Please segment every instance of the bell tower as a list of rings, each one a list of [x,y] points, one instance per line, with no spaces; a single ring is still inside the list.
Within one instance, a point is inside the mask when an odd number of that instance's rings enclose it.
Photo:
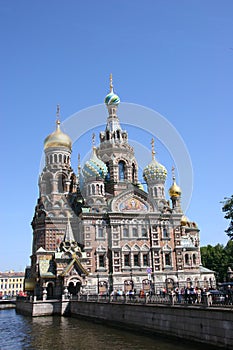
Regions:
[[[69,200],[73,193],[74,195],[77,188],[76,181],[76,177],[71,167],[70,159],[72,148],[72,141],[68,135],[61,131],[60,122],[60,107],[57,105],[57,114],[56,127],[55,131],[46,138],[44,142],[45,164],[42,172],[39,177],[39,197],[35,209],[35,213],[32,221],[33,233],[33,247],[32,252],[34,253],[41,247],[47,251],[55,251],[63,239],[67,222],[67,218],[73,216],[73,212]]]
[[[110,76],[110,92],[105,98],[105,102],[108,112],[108,116],[105,131],[100,132],[100,144],[97,150],[98,157],[106,164],[108,171],[105,181],[106,185],[106,192],[116,195],[124,190],[131,184],[138,184],[138,165],[135,157],[133,148],[128,143],[128,133],[124,130],[122,130],[117,113],[118,106],[120,102],[120,98],[113,92],[112,73]]]

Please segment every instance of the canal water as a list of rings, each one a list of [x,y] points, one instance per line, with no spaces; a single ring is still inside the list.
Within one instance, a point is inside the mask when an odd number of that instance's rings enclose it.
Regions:
[[[33,318],[17,314],[14,309],[0,310],[0,350],[17,350],[26,349],[35,350],[39,349],[48,350],[73,350],[95,350],[99,349],[104,350],[124,350],[128,349],[137,350],[198,350],[210,350],[215,348],[205,345],[193,344],[191,341],[171,340],[157,336],[142,335],[137,332],[126,331],[80,319],[74,318],[55,316],[41,317]]]

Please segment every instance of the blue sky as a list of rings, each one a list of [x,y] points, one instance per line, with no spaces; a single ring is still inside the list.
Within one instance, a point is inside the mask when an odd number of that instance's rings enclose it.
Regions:
[[[11,269],[22,270],[30,261],[32,231],[30,226],[38,194],[38,179],[44,138],[54,130],[57,103],[61,105],[62,121],[83,109],[102,103],[109,88],[109,73],[113,73],[114,87],[123,102],[138,104],[155,110],[168,120],[179,133],[185,144],[191,157],[194,177],[192,199],[186,214],[192,220],[197,222],[201,231],[201,245],[227,244],[227,237],[224,231],[228,225],[221,210],[221,201],[232,193],[233,61],[233,1],[200,0],[133,0],[106,1],[48,0],[34,1],[2,0],[0,6],[0,29],[1,43],[0,72],[1,80],[0,84],[1,146],[1,225],[0,272]],[[77,152],[85,155],[87,141],[80,140],[74,147],[73,158],[74,170],[77,165]],[[171,162],[159,142],[157,142],[158,160],[170,170]],[[145,141],[146,147],[150,146],[150,136],[144,135]],[[106,119],[106,113],[103,117],[103,125]],[[134,134],[128,136],[134,140]]]

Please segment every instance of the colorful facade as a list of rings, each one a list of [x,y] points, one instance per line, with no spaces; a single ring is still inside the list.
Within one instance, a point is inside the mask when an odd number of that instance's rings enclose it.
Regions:
[[[77,175],[73,170],[71,164],[72,141],[60,128],[59,111],[55,131],[45,139],[44,145],[45,159],[45,166],[39,178],[39,196],[32,221],[33,239],[31,266],[26,269],[25,289],[39,298],[58,297],[69,294],[90,293],[108,293],[115,289],[126,291],[132,289],[156,292],[162,288],[171,289],[179,286],[207,287],[216,283],[213,272],[201,267],[200,244],[200,233],[196,223],[187,219],[182,210],[180,187],[176,184],[175,173],[173,168],[173,181],[169,190],[170,199],[166,199],[165,186],[167,175],[167,169],[155,159],[154,140],[152,140],[152,159],[142,172],[147,188],[146,192],[138,180],[138,166],[133,147],[129,144],[127,131],[122,129],[116,112],[121,99],[113,91],[112,79],[110,79],[110,92],[105,99],[108,115],[105,131],[100,132],[98,146],[93,145],[91,158],[81,168],[80,164]]]
[[[0,272],[0,297],[9,296],[9,297],[13,297],[18,295],[22,293],[24,289],[24,276],[25,276],[24,272],[16,272],[12,270],[10,271],[4,272]]]

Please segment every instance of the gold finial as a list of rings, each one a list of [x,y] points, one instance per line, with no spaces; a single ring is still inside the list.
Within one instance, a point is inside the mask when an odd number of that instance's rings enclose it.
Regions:
[[[113,84],[112,79],[113,81],[112,76],[112,72],[110,75],[110,92],[113,92]]]
[[[153,137],[151,141],[152,155],[152,160],[156,159],[155,158],[155,154],[154,145],[155,141],[154,143],[154,139]]]
[[[95,146],[95,142],[96,136],[94,132],[92,135],[92,142],[93,148]]]

